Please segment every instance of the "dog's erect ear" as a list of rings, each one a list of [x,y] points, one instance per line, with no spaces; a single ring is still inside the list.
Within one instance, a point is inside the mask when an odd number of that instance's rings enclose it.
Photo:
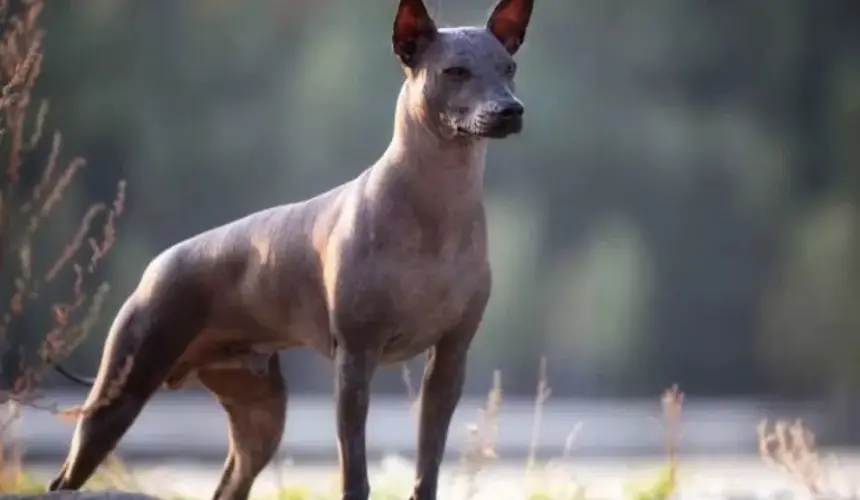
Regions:
[[[503,44],[510,54],[515,54],[523,43],[532,12],[534,0],[500,0],[493,10],[487,23],[487,29]]]
[[[421,54],[430,44],[437,33],[436,25],[428,13],[422,0],[400,0],[393,27],[392,43],[394,52],[404,64],[409,67],[415,66]]]

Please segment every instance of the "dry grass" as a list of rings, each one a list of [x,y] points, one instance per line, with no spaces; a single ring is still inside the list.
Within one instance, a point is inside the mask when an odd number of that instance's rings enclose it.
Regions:
[[[501,372],[497,370],[493,374],[493,382],[484,406],[479,412],[476,421],[467,427],[468,437],[466,445],[461,454],[459,475],[463,480],[465,491],[465,498],[473,498],[479,490],[479,481],[481,472],[498,459],[497,446],[497,441],[499,429],[498,419],[502,405],[502,399]]]
[[[547,361],[546,357],[542,357],[540,361],[538,382],[535,400],[534,415],[533,423],[528,456],[526,466],[527,471],[532,471],[536,464],[538,443],[543,415],[543,409],[551,394],[547,372]]]
[[[827,465],[817,450],[813,434],[798,421],[792,424],[780,421],[771,429],[765,421],[758,427],[760,455],[763,461],[786,473],[789,478],[803,486],[811,497],[832,500],[860,500],[860,487],[839,476],[837,457],[829,456]],[[552,393],[547,374],[547,360],[543,357],[540,362],[529,449],[524,467],[527,482],[524,493],[525,500],[584,500],[591,498],[587,489],[568,464],[583,426],[576,424],[565,441],[562,456],[542,463],[538,459],[539,440],[544,408]],[[487,489],[481,477],[499,458],[498,448],[499,421],[503,400],[501,372],[495,371],[485,404],[479,411],[474,422],[467,426],[468,439],[461,455],[458,468],[454,477],[456,498],[464,500],[488,497],[481,492]],[[676,498],[680,485],[680,448],[682,436],[682,420],[685,396],[676,384],[664,391],[660,399],[665,445],[665,463],[658,475],[645,484],[627,485],[625,497],[634,500],[667,500]],[[336,481],[328,494],[316,494],[305,486],[292,486],[282,482],[276,496],[277,500],[327,500],[337,497]],[[416,390],[408,367],[403,364],[402,375],[412,413],[417,416],[421,393]],[[374,489],[374,499],[396,500],[403,497],[377,484]],[[397,482],[395,491],[407,491],[402,482]],[[411,473],[403,468],[402,474]]]
[[[0,309],[0,355],[6,355],[11,342],[10,336],[23,317],[48,319],[50,324],[36,355],[19,352],[20,366],[11,388],[0,393],[0,492],[20,487],[22,473],[14,445],[8,441],[10,427],[18,418],[20,405],[32,406],[61,415],[63,411],[41,400],[38,389],[43,378],[54,363],[65,358],[88,334],[98,318],[109,286],[101,281],[90,294],[86,289],[95,279],[99,264],[111,250],[116,240],[115,225],[123,210],[125,199],[125,182],[120,180],[113,203],[94,203],[87,208],[66,243],[54,253],[40,230],[58,209],[68,211],[70,207],[63,207],[63,197],[87,163],[82,158],[62,159],[62,138],[59,132],[53,133],[49,147],[42,143],[48,109],[45,99],[33,106],[33,90],[42,70],[44,30],[40,26],[40,18],[44,5],[43,0],[0,0],[0,148],[4,177],[0,186],[0,270],[10,288],[8,304]],[[40,299],[45,296],[65,298],[39,312]]]
[[[664,417],[666,441],[666,450],[667,460],[666,469],[667,473],[666,488],[670,494],[676,491],[679,460],[678,455],[681,438],[681,418],[683,407],[684,395],[679,389],[677,385],[673,385],[671,388],[665,391],[661,399],[661,403]]]
[[[764,421],[759,428],[759,442],[762,459],[786,473],[788,477],[804,487],[812,498],[845,499],[858,499],[858,489],[851,490],[837,475],[838,464],[827,466],[816,448],[811,432],[800,423],[779,422],[771,429]],[[570,461],[581,426],[575,426],[566,442],[561,456],[542,462],[537,455],[543,410],[552,392],[546,374],[546,363],[542,360],[528,456],[524,465],[527,481],[523,490],[525,500],[583,500],[607,496],[593,496],[571,468]],[[467,429],[468,438],[451,485],[452,498],[467,500],[492,497],[500,486],[486,483],[484,476],[498,458],[499,417],[503,403],[503,393],[500,373],[496,371],[485,403]],[[662,411],[665,445],[665,464],[659,473],[644,484],[628,485],[623,496],[633,500],[669,500],[677,496],[682,480],[679,474],[683,409],[685,396],[676,385],[665,391],[659,401]],[[112,457],[89,484],[89,488],[147,492],[142,481],[117,458]],[[411,469],[402,463],[386,476],[375,481],[373,498],[379,500],[398,500],[410,489]],[[321,492],[305,484],[291,484],[281,480],[273,498],[280,500],[329,500],[337,497],[338,483],[335,477],[327,490]],[[0,465],[0,473],[5,472],[8,477],[0,483],[17,484],[18,489],[37,489],[13,455],[3,455],[12,459]],[[409,382],[407,390],[410,395],[409,404],[414,407],[419,395]],[[411,380],[407,371],[403,380]],[[176,494],[164,498],[182,498]]]
[[[791,480],[800,485],[814,498],[841,499],[860,499],[860,485],[853,485],[840,474],[838,460],[834,455],[823,458],[817,447],[814,435],[800,420],[792,422],[778,421],[772,427],[764,420],[758,427],[759,454],[764,462],[785,473]]]

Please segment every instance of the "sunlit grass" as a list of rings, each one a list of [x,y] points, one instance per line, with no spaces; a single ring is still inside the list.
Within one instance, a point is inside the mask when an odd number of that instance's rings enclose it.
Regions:
[[[500,377],[497,373],[484,406],[468,430],[471,436],[461,453],[461,459],[453,475],[440,481],[440,499],[463,500],[502,499],[531,500],[595,500],[623,498],[631,500],[666,500],[677,498],[681,481],[678,453],[684,396],[676,387],[665,391],[662,401],[666,449],[664,465],[651,477],[630,481],[620,480],[615,494],[594,491],[569,463],[570,455],[575,452],[575,439],[580,428],[575,429],[565,446],[563,455],[546,461],[536,460],[536,449],[532,451],[522,465],[522,481],[500,482],[485,475],[498,458],[495,437],[499,431],[497,419],[502,402]],[[832,468],[825,467],[817,452],[810,432],[799,423],[791,424],[780,422],[771,430],[763,423],[760,432],[760,450],[765,462],[786,473],[786,479],[799,486],[814,498],[847,499],[859,498],[843,485],[836,485]],[[84,489],[138,492],[172,500],[207,497],[210,492],[192,492],[193,496],[167,490],[162,482],[157,481],[158,473],[152,472],[137,474],[116,457],[110,457]],[[281,480],[273,487],[262,488],[252,496],[262,500],[339,500],[338,478],[334,467],[329,479],[321,481]],[[393,456],[384,458],[377,473],[373,474],[371,500],[407,500],[411,491],[413,464],[405,459]],[[0,493],[34,494],[44,492],[44,481],[35,479],[11,450],[5,448],[0,466]],[[540,433],[540,408],[545,404],[549,394],[549,384],[543,377],[535,408],[534,434]]]
[[[498,417],[503,404],[501,374],[495,372],[492,387],[484,404],[473,423],[468,426],[469,439],[461,452],[461,457],[453,476],[440,481],[440,498],[466,499],[587,500],[606,497],[591,496],[589,491],[568,467],[567,462],[574,450],[579,427],[574,428],[565,444],[563,455],[552,460],[540,461],[536,458],[543,408],[551,393],[544,362],[542,363],[535,403],[531,450],[523,466],[524,484],[491,484],[484,475],[498,459],[497,438],[499,432]],[[624,495],[632,500],[661,500],[671,498],[676,489],[678,439],[683,395],[674,388],[665,393],[662,401],[666,434],[667,461],[659,475],[644,483],[629,484],[624,489]],[[151,494],[161,498],[178,500],[188,498],[178,493],[146,487],[154,481],[141,478],[113,455],[99,470],[86,486],[87,490],[116,490]],[[382,461],[381,471],[373,477],[372,500],[404,500],[409,497],[413,478],[413,463],[398,457],[388,457]],[[324,484],[307,484],[280,479],[273,490],[257,493],[253,497],[268,500],[336,500],[340,497],[338,479],[333,470],[330,481]],[[0,469],[7,472],[0,475],[0,493],[38,493],[44,491],[44,484],[29,475],[20,460],[12,459]],[[406,403],[414,406],[417,393],[411,386],[408,392],[413,400]],[[8,451],[3,456],[13,457]]]
[[[665,448],[665,462],[653,476],[635,481],[621,481],[614,495],[594,491],[570,464],[581,426],[575,426],[566,441],[562,455],[546,461],[536,459],[543,411],[551,393],[545,363],[542,359],[533,415],[530,450],[522,466],[522,481],[499,481],[488,474],[499,458],[497,438],[501,431],[498,420],[503,403],[501,374],[496,372],[485,403],[472,423],[467,427],[468,437],[453,475],[439,481],[440,499],[453,500],[596,500],[625,498],[631,500],[669,500],[677,497],[681,482],[679,453],[684,401],[684,395],[676,386],[666,390],[660,400]],[[815,498],[860,499],[860,491],[848,481],[837,482],[836,467],[826,466],[817,449],[811,432],[800,423],[778,422],[772,430],[764,422],[759,429],[759,450],[764,462],[783,472],[788,480]],[[105,490],[143,493],[171,500],[185,500],[193,497],[167,490],[165,484],[178,484],[169,480],[160,481],[152,472],[138,474],[112,455],[86,485],[86,490]],[[406,500],[411,492],[415,464],[399,457],[390,456],[383,459],[378,473],[373,474],[371,500]],[[276,486],[253,494],[254,498],[265,500],[338,500],[340,488],[337,472],[333,467],[329,479],[315,483],[283,480],[279,474]],[[15,449],[4,443],[0,432],[0,493],[36,494],[44,492],[45,483],[30,474]],[[404,402],[414,408],[418,392],[412,387],[407,387],[410,400]],[[207,497],[208,492],[194,492],[193,498]],[[280,473],[280,464],[276,462],[271,465]],[[404,380],[408,382],[411,378],[405,373]],[[8,430],[8,424],[0,427]]]
[[[576,427],[565,444],[564,455],[556,460],[541,462],[536,459],[543,408],[551,392],[546,375],[545,363],[542,363],[535,404],[531,451],[523,466],[525,483],[521,486],[487,484],[483,475],[498,460],[497,439],[499,431],[498,418],[503,404],[501,374],[495,372],[492,387],[476,419],[467,429],[469,436],[455,472],[448,482],[440,480],[440,491],[446,491],[444,498],[478,499],[483,498],[522,498],[530,500],[584,500],[590,498],[586,489],[563,465],[573,450],[579,427]],[[111,456],[86,486],[87,490],[115,490],[145,493],[178,500],[184,498],[181,494],[145,487],[153,481],[144,481],[115,456]],[[372,500],[399,500],[408,498],[412,486],[413,464],[399,457],[389,457],[383,460],[381,472],[373,477]],[[275,490],[256,494],[255,498],[270,500],[335,500],[339,498],[339,485],[334,472],[328,484],[311,485],[280,480]],[[44,483],[37,481],[27,472],[23,463],[7,450],[2,456],[10,458],[0,469],[0,493],[39,493],[44,491]],[[654,484],[639,485],[630,489],[631,499],[662,499],[674,490],[675,464],[673,457],[667,463],[665,477],[655,478]],[[676,406],[668,405],[664,396],[664,411],[668,425],[678,426],[682,399],[672,392],[678,400],[671,400]],[[417,391],[410,387],[408,392],[413,400],[406,403],[414,406]],[[674,456],[674,448],[677,442],[668,446],[670,458]],[[672,478],[668,487],[665,478]]]

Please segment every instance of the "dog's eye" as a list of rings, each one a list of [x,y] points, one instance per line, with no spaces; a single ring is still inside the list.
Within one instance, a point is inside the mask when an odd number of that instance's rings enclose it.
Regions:
[[[471,71],[467,68],[459,66],[455,66],[447,68],[443,71],[445,75],[457,79],[466,79],[471,76]]]

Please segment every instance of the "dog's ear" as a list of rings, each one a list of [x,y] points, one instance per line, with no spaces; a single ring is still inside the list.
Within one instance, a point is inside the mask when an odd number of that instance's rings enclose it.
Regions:
[[[392,43],[394,51],[403,64],[409,67],[414,67],[423,51],[430,45],[437,33],[436,25],[428,13],[422,0],[400,0],[393,27]]]
[[[510,54],[515,54],[524,41],[527,27],[530,21],[533,8],[534,0],[500,0],[493,10],[487,22],[487,29],[503,44]]]

